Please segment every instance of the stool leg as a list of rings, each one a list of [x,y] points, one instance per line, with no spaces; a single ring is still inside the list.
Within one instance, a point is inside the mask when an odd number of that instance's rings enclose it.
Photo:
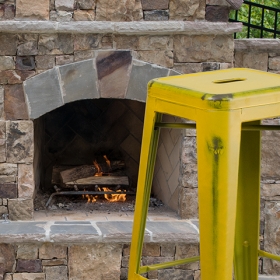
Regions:
[[[199,112],[197,124],[198,175],[199,214],[200,228],[200,252],[201,280],[227,280],[232,279],[234,247],[235,221],[236,217],[236,206],[238,179],[239,152],[241,131],[240,112],[238,110],[228,112],[224,111],[214,112]]]
[[[158,142],[159,134],[159,129],[154,128],[155,122],[161,121],[161,114],[154,112],[150,103],[147,103],[146,110],[143,133],[138,179],[136,200],[134,216],[132,237],[130,253],[128,280],[139,279],[136,275],[138,274],[141,260],[143,242],[145,230],[146,221],[148,210],[152,182]]]
[[[240,160],[239,169],[239,181],[237,207],[236,229],[235,240],[235,255],[234,259],[235,267],[235,280],[258,280],[258,259],[259,237],[259,231],[260,193],[260,131],[242,131],[241,140]],[[259,124],[259,122],[254,122],[254,124]]]

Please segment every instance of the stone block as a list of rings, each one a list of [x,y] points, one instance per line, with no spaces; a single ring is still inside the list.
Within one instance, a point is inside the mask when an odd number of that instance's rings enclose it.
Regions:
[[[205,15],[205,0],[170,0],[169,3],[169,19],[172,20],[189,20],[204,19]]]
[[[15,69],[15,64],[14,60],[12,56],[0,56],[0,71],[5,70],[10,70]]]
[[[41,56],[37,56],[35,57],[36,67],[39,70],[45,70],[53,68],[55,65],[55,56],[43,55]]]
[[[67,246],[54,244],[50,243],[44,243],[39,249],[39,258],[42,259],[66,259],[67,257]]]
[[[174,63],[174,65],[173,69],[183,74],[187,74],[194,73],[202,72],[202,63]]]
[[[173,37],[169,36],[139,36],[138,49],[138,50],[145,51],[147,50],[160,51],[166,50],[171,51],[173,50]]]
[[[235,61],[235,67],[246,68],[250,68],[258,70],[267,71],[268,65],[268,53],[266,52],[262,53],[248,52],[235,52],[235,57],[234,55]]]
[[[59,67],[59,69],[62,85],[63,98],[65,103],[71,102],[76,100],[85,99],[89,99],[98,98],[99,95],[96,83],[97,77],[96,70],[94,69],[93,60],[88,60],[74,63]]]
[[[97,243],[95,244],[89,244],[86,246],[80,246],[74,245],[69,248],[69,279],[73,280],[84,279],[91,279],[93,274],[95,280],[103,280],[107,279],[114,280],[120,280],[121,255],[121,251],[122,246],[119,244],[108,244],[110,243],[103,244]]]
[[[35,70],[35,61],[33,56],[17,56],[16,59],[16,69],[21,70]]]
[[[56,266],[67,265],[67,260],[65,259],[53,259],[49,260],[42,260],[42,265],[45,266]]]
[[[229,16],[230,8],[225,6],[214,6],[208,5],[210,6],[206,6],[206,11],[205,18],[207,21],[214,22],[228,22]]]
[[[103,98],[124,98],[127,90],[130,72],[131,68],[132,57],[130,51],[109,51],[107,52],[99,52],[96,58],[96,66],[98,78],[100,96]]]
[[[77,3],[77,7],[82,10],[88,10],[92,9],[91,10],[95,9],[95,0],[77,0],[76,3]]]
[[[15,250],[14,245],[1,243],[0,246],[0,277],[4,275],[5,272],[12,272],[14,264],[15,264]]]
[[[95,19],[95,14],[94,10],[75,10],[74,12],[74,16],[73,16],[75,21],[94,21]]]
[[[22,56],[26,56],[37,55],[38,53],[38,35],[36,34],[22,34],[20,35],[19,36],[19,43],[17,47],[17,55]]]
[[[2,220],[2,215],[4,214],[8,214],[8,208],[6,206],[0,205],[0,216]],[[1,276],[1,271],[0,274]]]
[[[211,36],[209,35],[205,36],[199,35],[190,36],[186,35],[174,35],[174,62],[205,62],[209,61],[210,62],[214,61],[219,62],[226,62],[230,63],[232,61],[234,49],[233,38],[232,36],[224,35]]]
[[[15,6],[13,1],[13,4],[8,4],[10,3],[4,4],[0,4],[0,20],[13,20],[15,16]]]
[[[4,275],[4,279],[2,280],[13,280],[13,274],[11,273],[7,273]]]
[[[16,0],[16,18],[20,19],[39,20],[48,20],[49,18],[49,1],[41,0],[39,0],[35,2],[31,0]]]
[[[280,56],[275,56],[277,57],[270,57],[268,61],[268,68],[271,70],[277,71],[280,70]]]
[[[3,198],[7,198],[12,199],[17,198],[17,184],[9,183],[1,183],[0,186],[0,197]]]
[[[34,208],[33,205],[33,200],[31,199],[9,199],[8,203],[9,213],[9,218],[14,221],[19,220],[31,220],[33,217]]]
[[[27,107],[25,101],[24,93],[22,84],[16,84],[12,85],[6,85],[5,88],[5,92],[4,99],[5,97],[4,108],[7,121],[8,120],[28,119]]]
[[[95,51],[93,50],[86,50],[82,51],[75,51],[74,54],[74,60],[75,62],[85,60],[91,59],[95,57]]]
[[[198,216],[198,193],[197,188],[190,188],[180,187],[179,190],[179,203],[178,212],[179,216],[183,219],[197,218]]]
[[[51,267],[46,267],[45,266],[44,271],[46,275],[46,280],[52,280],[56,279],[63,280],[68,280],[68,270],[67,266],[55,266]]]
[[[45,273],[14,273],[13,276],[13,280],[45,280]]]
[[[148,256],[159,257],[160,255],[160,246],[159,244],[149,243],[145,243],[143,246],[142,252],[142,256]]]
[[[19,164],[18,167],[18,197],[21,198],[34,198],[35,184],[34,180],[34,176],[33,172],[34,172],[32,163],[28,165],[26,164]]]
[[[163,270],[159,270],[158,273],[158,279],[165,280],[176,279],[193,280],[193,272],[188,270],[176,269],[165,269]]]
[[[29,71],[21,70],[23,71],[17,70],[7,70],[5,71],[0,71],[0,84],[19,84],[26,80],[28,78],[34,75],[35,73],[35,71]]]
[[[275,202],[273,201],[271,202],[265,202],[265,207],[264,211],[265,217],[264,241],[264,250],[273,254],[279,255],[280,253],[279,247],[280,235],[280,229],[279,225],[280,219],[280,201]],[[266,274],[280,275],[280,268],[279,263],[270,259],[263,258],[263,272]]]
[[[42,265],[41,260],[38,259],[34,260],[22,259],[18,259],[17,262],[16,268],[16,272],[22,272],[35,273],[42,272]]]
[[[142,259],[142,263],[144,266],[148,265],[164,263],[165,262],[169,262],[174,261],[174,256],[172,257],[147,257],[143,256]],[[172,279],[171,277],[170,279]]]
[[[99,21],[138,21],[142,19],[143,18],[143,14],[140,0],[106,0],[102,1],[98,1],[96,4],[96,20]]]
[[[29,114],[31,119],[37,118],[42,115],[50,111],[63,105],[62,95],[60,89],[60,83],[58,77],[58,71],[55,67],[42,73],[33,78],[27,80],[24,84],[24,90],[26,95],[27,101],[29,108]]]
[[[8,199],[4,198],[2,200],[2,204],[5,206],[9,205],[8,204]]]
[[[45,54],[51,55],[68,54],[72,54],[74,49],[73,48],[73,36],[70,34],[41,34],[40,36],[39,34],[38,49],[38,54],[41,55],[47,55]]]
[[[74,59],[74,56],[72,55],[59,55],[61,56],[56,56],[55,59],[56,65],[63,65],[71,63],[73,63]]]
[[[164,243],[166,244],[161,244],[161,251],[160,256],[166,257],[170,257],[175,256],[175,246],[174,244],[170,244],[166,243],[168,244]]]
[[[74,9],[74,0],[55,0],[55,8],[56,10],[69,11],[73,11]]]
[[[0,104],[4,102],[4,86],[0,85]],[[3,138],[2,132],[3,122],[0,121],[0,139]]]
[[[17,255],[17,259],[28,260],[34,260],[38,259],[38,246],[33,244],[20,244],[19,246],[18,244]]]
[[[148,0],[141,0],[142,4],[142,9],[145,10],[167,10],[169,7],[169,0],[156,0],[152,1]]]
[[[13,177],[17,176],[17,164],[1,163],[0,164],[0,174],[2,177],[2,180],[0,180],[0,183],[4,183],[8,181],[4,179],[3,178],[5,176],[9,177]]]
[[[177,243],[176,248],[175,260],[178,260],[186,258],[199,256],[199,246],[196,244],[178,244]],[[179,266],[175,267],[177,268],[187,270],[198,270],[199,268],[199,261]]]
[[[1,34],[0,35],[0,55],[4,55],[8,56],[11,55],[16,55],[17,49],[17,35],[15,34],[7,34],[3,33]]]
[[[168,11],[164,10],[157,10],[153,11],[144,11],[144,20],[147,21],[168,21],[169,15]]]
[[[119,35],[115,35],[114,39],[116,47],[116,49],[126,49],[135,50],[139,49],[139,36],[135,36],[131,35],[132,36]]]
[[[74,50],[77,51],[93,49],[97,49],[100,45],[100,36],[95,34],[76,34],[74,40]]]
[[[33,161],[34,150],[33,135],[33,121],[11,121],[7,123],[7,128],[6,126],[7,136],[7,162],[12,163],[32,163]]]
[[[173,51],[167,51],[169,50],[163,51],[154,51],[151,50],[147,51],[137,51],[133,54],[136,59],[151,63],[159,65],[163,67],[170,68],[174,67],[173,66]]]
[[[155,78],[167,76],[168,74],[169,69],[161,67],[140,61],[134,60],[130,76],[130,78],[128,86],[126,98],[139,101],[141,102],[145,102],[146,100],[147,89],[147,85],[150,80]]]
[[[64,22],[68,22],[72,21],[73,13],[74,12],[64,11],[51,11],[50,14],[50,19],[51,21]]]

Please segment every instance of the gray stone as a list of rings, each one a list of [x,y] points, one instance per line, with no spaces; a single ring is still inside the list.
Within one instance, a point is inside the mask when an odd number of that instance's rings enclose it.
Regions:
[[[145,11],[144,14],[144,20],[147,21],[167,21],[169,17],[169,14],[167,10],[156,10],[154,11]]]
[[[29,243],[33,243],[39,241],[41,242],[45,240],[45,231],[44,226],[46,226],[46,222],[31,222],[25,221],[24,223],[15,221],[14,222],[6,224],[1,224],[0,230],[0,234],[1,242],[13,242],[22,243],[24,242]]]
[[[50,237],[52,241],[58,242],[62,242],[64,241],[66,237],[68,241],[84,242],[90,240],[96,240],[99,236],[99,235],[96,229],[91,225],[87,225],[79,224],[79,226],[70,222],[66,223],[68,224],[56,224],[51,226],[50,229]]]
[[[276,71],[280,70],[280,56],[275,56],[277,57],[273,57],[269,58],[269,59],[268,63],[269,62],[268,66],[270,70],[278,70]]]
[[[4,214],[8,214],[8,210],[6,206],[1,205],[0,208],[0,216],[2,220],[2,215]]]
[[[199,256],[199,245],[197,244],[177,244],[176,247],[175,260],[179,260],[192,257],[196,257]],[[198,270],[199,268],[199,261],[195,262],[194,262],[187,264],[177,266],[176,268],[187,270],[193,270],[191,271]]]
[[[74,38],[74,50],[77,51],[87,50],[92,49],[96,49],[99,47],[100,43],[100,35],[96,34],[76,34]]]
[[[33,121],[11,121],[7,123],[7,128],[6,126],[7,136],[7,162],[12,163],[32,163],[33,161],[34,150],[33,135]]]
[[[142,102],[146,102],[147,89],[147,85],[150,80],[155,78],[167,76],[169,71],[169,69],[160,67],[147,63],[141,61],[133,60],[133,64],[130,76],[126,98],[139,101]]]
[[[33,56],[17,56],[16,59],[16,69],[21,70],[35,70],[35,61]]]
[[[56,266],[63,265],[67,265],[67,260],[65,259],[53,259],[51,260],[42,260],[42,265],[45,266]]]
[[[180,217],[180,218],[184,219],[197,218],[198,216],[198,192],[197,188],[190,188],[180,187],[179,192],[179,200],[178,213]]]
[[[183,241],[187,241],[191,243],[198,243],[198,234],[196,230],[190,225],[186,223],[174,222],[151,222],[147,221],[146,227],[149,232],[152,232],[152,237],[154,242],[173,242],[179,240]]]
[[[55,8],[58,10],[69,11],[73,11],[74,9],[74,0],[55,0]]]
[[[193,272],[188,270],[178,269],[165,269],[163,270],[159,270],[158,273],[158,279],[165,280],[175,279],[178,280],[193,280]]]
[[[105,98],[124,98],[127,88],[128,84],[132,58],[130,51],[109,51],[107,52],[99,52],[96,58],[96,64],[99,86],[100,97]]]
[[[188,74],[193,73],[202,72],[202,63],[174,63],[174,65],[173,69],[180,72],[184,74]]]
[[[13,176],[11,177],[17,176],[17,164],[7,163],[1,163],[0,166],[0,174],[2,177],[7,176]],[[5,183],[6,181],[5,179],[4,181],[0,180],[0,183]]]
[[[73,52],[73,36],[70,34],[50,34],[52,35],[47,34],[43,34],[39,36],[38,47],[39,52],[37,53],[40,55],[44,55],[48,54],[51,55],[68,54],[72,54]]]
[[[10,70],[15,69],[15,64],[14,60],[12,56],[0,56],[0,70]]]
[[[27,99],[29,107],[29,114],[31,119],[35,119],[48,112],[54,109],[63,105],[62,94],[60,90],[58,75],[58,69],[54,68],[25,81],[24,84],[24,89]]]
[[[93,65],[93,60],[85,60],[87,61],[78,62],[59,67],[59,70],[61,78],[61,84],[63,95],[64,102],[67,103],[74,101],[83,99],[87,99],[98,98],[99,96],[96,86],[97,75]]]
[[[157,50],[157,51],[161,50],[166,51],[166,50],[171,51],[173,50],[173,37],[171,36],[141,36],[139,37],[138,38],[138,42],[137,49],[142,51],[147,50],[153,50],[153,51]]]
[[[38,35],[36,34],[24,34],[19,36],[19,44],[17,47],[17,55],[22,56],[38,55]]]
[[[17,49],[17,35],[13,34],[7,34],[4,33],[0,34],[0,55],[5,55],[7,56],[12,55],[16,55]]]
[[[33,217],[33,200],[31,199],[9,199],[8,203],[9,213],[9,218],[14,221],[21,220],[31,220]]]
[[[74,54],[74,60],[75,62],[89,59],[95,58],[95,51],[93,50],[85,50],[83,51],[75,51]]]
[[[2,200],[2,204],[6,206],[8,205],[8,199],[4,198]]]
[[[68,22],[72,21],[73,16],[73,12],[63,11],[51,11],[50,14],[50,20],[53,21],[61,22],[65,23],[63,22]]]
[[[83,10],[87,10],[94,9],[95,7],[95,0],[77,0],[77,5],[79,9]]]
[[[67,266],[55,266],[51,267],[46,267],[45,266],[44,271],[46,274],[46,280],[52,280],[56,279],[63,280],[68,280],[68,270]]]
[[[246,68],[250,68],[265,71],[267,71],[268,61],[268,53],[263,52],[261,53],[257,53],[251,52],[247,53],[243,52],[235,52],[235,57],[234,55],[235,61],[235,67]]]
[[[36,65],[37,69],[41,70],[45,70],[53,68],[55,65],[55,58],[54,56],[44,55],[42,56],[37,56],[35,57]]]
[[[73,63],[74,60],[74,56],[72,55],[59,55],[61,56],[56,56],[55,61],[56,61],[56,65],[64,65],[66,64]]]
[[[74,245],[69,247],[69,279],[73,280],[84,279],[91,279],[94,274],[94,280],[120,280],[120,274],[122,246],[119,244],[110,244],[108,243],[104,244],[98,243],[96,244],[90,244],[86,246],[78,246]]]
[[[161,51],[156,51],[151,50],[147,51],[138,51],[134,52],[134,58],[147,62],[159,65],[163,67],[165,67],[172,68],[173,66],[174,61],[173,60],[173,51],[169,50]]]
[[[96,224],[101,231],[103,238],[109,239],[116,242],[123,241],[127,241],[131,238],[132,228],[132,223],[129,221],[120,221],[118,222],[112,221],[108,222],[97,222]]]

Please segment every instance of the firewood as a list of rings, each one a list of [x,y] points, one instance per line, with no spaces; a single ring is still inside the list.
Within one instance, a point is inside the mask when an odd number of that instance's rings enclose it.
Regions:
[[[127,176],[93,176],[85,178],[74,180],[76,181],[68,182],[66,183],[67,187],[69,185],[111,185],[129,185],[129,181]]]
[[[79,179],[85,178],[93,176],[97,173],[101,172],[102,173],[110,173],[124,168],[124,166],[125,166],[123,161],[112,161],[109,167],[107,163],[98,164],[98,166],[94,165],[84,165],[71,168],[60,172],[60,176],[63,183],[65,183],[78,180]]]

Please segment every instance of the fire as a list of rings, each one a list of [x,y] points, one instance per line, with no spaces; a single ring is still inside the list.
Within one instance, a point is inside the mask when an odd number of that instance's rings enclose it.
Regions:
[[[115,194],[104,194],[105,199],[111,202],[124,201],[126,201],[126,194],[119,194],[113,193]],[[107,192],[111,191],[113,191],[106,187],[103,187],[102,189]],[[117,190],[116,192],[121,192],[121,190]]]
[[[109,159],[108,159],[106,155],[103,156],[109,168],[111,168],[111,163]]]
[[[101,169],[99,165],[95,159],[93,162],[93,163],[97,170],[97,171],[94,176],[102,176],[103,172],[102,174]]]

